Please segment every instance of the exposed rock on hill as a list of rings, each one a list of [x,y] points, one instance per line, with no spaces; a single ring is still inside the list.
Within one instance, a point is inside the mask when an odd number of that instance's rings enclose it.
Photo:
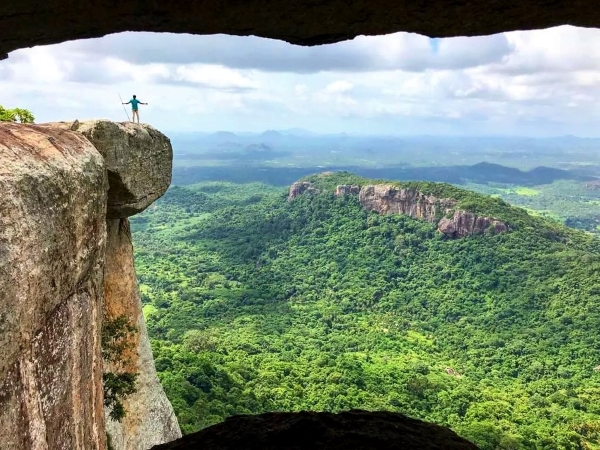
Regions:
[[[477,450],[476,446],[461,438],[449,429],[407,417],[399,413],[385,412],[370,412],[355,410],[336,414],[324,412],[270,413],[253,416],[236,416],[229,418],[224,422],[186,436],[174,442],[154,447],[152,450],[236,450],[240,449],[249,450],[372,450]]]
[[[124,356],[129,363],[125,370],[139,373],[136,383],[137,391],[123,402],[127,413],[122,422],[111,421],[106,413],[107,431],[111,438],[111,442],[115,450],[146,450],[154,445],[174,440],[182,436],[172,407],[165,395],[156,374],[154,362],[144,319],[142,313],[142,306],[133,261],[133,249],[128,218],[107,220],[107,236],[106,261],[104,275],[104,313],[106,318],[114,319],[122,315],[129,317],[138,330],[133,337],[134,352]]]
[[[479,234],[487,232],[494,234],[500,234],[508,231],[507,225],[503,222],[486,217],[477,216],[471,213],[460,210],[454,211],[453,218],[442,218],[438,224],[438,230],[446,235],[450,237],[465,237],[472,234]]]
[[[305,193],[315,193],[318,191],[313,187],[312,187],[310,182],[295,182],[290,186],[289,192],[288,199],[291,200]]]
[[[79,123],[77,130],[89,139],[105,159],[107,168],[110,187],[108,197],[107,218],[125,218],[143,211],[166,191],[171,183],[172,165],[172,149],[170,141],[167,137],[151,126],[146,124],[138,125],[131,123],[117,123],[104,120],[99,120]]]
[[[456,205],[456,201],[451,199],[441,199],[410,189],[400,189],[393,185],[369,185],[364,187],[360,190],[359,197],[359,201],[367,210],[376,212],[380,214],[403,214],[433,222],[439,220],[440,216],[447,213]]]
[[[497,234],[508,231],[508,226],[503,222],[490,217],[478,216],[470,212],[456,209],[459,201],[449,198],[438,198],[432,195],[425,194],[416,189],[399,187],[392,184],[380,184],[360,186],[347,184],[349,185],[337,185],[334,192],[335,196],[357,195],[360,203],[366,209],[383,215],[388,214],[402,214],[438,224],[438,231],[452,238],[459,238],[474,234],[488,233]],[[306,192],[319,192],[309,181],[301,181],[293,184],[290,189],[289,200],[293,199]],[[450,213],[453,217],[444,217]]]
[[[334,193],[336,196],[351,195],[358,195],[360,191],[360,186],[356,185],[338,185]]]
[[[80,134],[47,126],[0,123],[0,275],[0,449],[103,449],[105,439],[103,417],[100,344],[101,308],[103,296],[102,278],[104,261],[107,177],[103,159],[91,143]]]
[[[598,181],[591,181],[587,183],[584,185],[587,189],[594,190],[600,190],[600,180],[596,180]]]

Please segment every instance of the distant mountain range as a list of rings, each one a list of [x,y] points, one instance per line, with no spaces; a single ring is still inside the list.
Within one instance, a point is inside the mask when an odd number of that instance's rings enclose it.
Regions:
[[[264,167],[257,167],[250,171],[246,166],[196,167],[174,168],[174,184],[189,184],[201,181],[212,180],[217,181],[225,179],[240,183],[257,181],[278,185],[288,185],[300,178],[317,172],[328,171],[349,171],[365,177],[376,179],[389,179],[403,181],[427,181],[444,182],[454,184],[463,184],[469,182],[480,184],[488,184],[492,183],[531,186],[551,183],[557,180],[571,180],[585,182],[597,180],[595,177],[580,175],[571,171],[540,166],[528,171],[521,170],[492,163],[483,162],[473,165],[463,165],[436,167],[409,167],[369,168],[353,166],[341,166],[318,168],[314,167],[298,168]],[[250,160],[252,154],[273,157],[279,153],[269,148],[259,151],[250,152],[246,158]]]

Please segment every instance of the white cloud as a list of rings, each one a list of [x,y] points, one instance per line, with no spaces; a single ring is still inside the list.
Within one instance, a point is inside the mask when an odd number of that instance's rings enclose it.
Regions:
[[[373,37],[361,37],[334,45],[306,48],[254,37],[167,35],[125,33],[98,39],[16,51],[0,64],[0,77],[3,87],[0,103],[6,106],[24,106],[34,111],[40,120],[101,117],[120,119],[125,118],[117,94],[127,97],[134,93],[150,104],[141,111],[142,118],[165,130],[269,129],[299,126],[321,131],[436,133],[447,129],[453,132],[478,133],[599,134],[597,123],[600,116],[600,30],[565,27],[546,30],[508,33],[485,37],[437,39],[406,33]]]
[[[325,89],[328,93],[339,94],[349,92],[354,86],[353,84],[345,80],[339,80],[328,84]]]

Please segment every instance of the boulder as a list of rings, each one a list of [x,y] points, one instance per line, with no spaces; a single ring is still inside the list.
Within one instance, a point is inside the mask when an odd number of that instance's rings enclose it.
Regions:
[[[129,217],[141,212],[166,192],[171,182],[173,153],[169,138],[148,124],[120,123],[103,120],[96,120],[77,123],[77,131],[89,139],[105,159],[110,187],[108,197],[107,217],[112,219]]]

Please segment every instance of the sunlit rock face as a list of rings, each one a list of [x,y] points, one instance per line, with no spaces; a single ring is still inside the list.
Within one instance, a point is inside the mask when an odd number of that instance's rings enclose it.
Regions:
[[[308,193],[317,193],[317,190],[313,187],[312,187],[310,182],[295,182],[290,187],[288,196],[288,200],[292,200],[303,194]]]
[[[117,217],[134,214],[144,209],[167,190],[170,180],[172,154],[169,139],[149,126],[96,121],[37,125],[0,123],[0,294],[0,448],[26,450],[104,450],[108,429],[114,450],[144,450],[155,444],[173,440],[181,435],[177,421],[157,378],[143,316],[134,267],[132,242],[127,219]],[[108,422],[105,427],[102,373],[114,369],[101,358],[102,320],[125,315],[137,329],[128,359],[129,369],[139,373],[136,393],[125,401],[126,417],[122,423]]]
[[[487,217],[478,216],[466,211],[456,210],[451,218],[443,217],[438,224],[438,230],[447,236],[455,238],[460,237],[465,237],[472,234],[484,234],[482,233],[498,234],[503,233],[508,231],[508,226],[503,222]]]
[[[393,185],[366,185],[360,191],[359,196],[359,200],[365,209],[376,212],[380,214],[402,214],[417,218],[423,219],[429,222],[436,222],[441,214],[444,214],[456,205],[456,201],[451,199],[439,199],[431,195],[427,195],[412,189],[399,188]]]
[[[139,373],[136,382],[137,391],[124,401],[126,415],[121,422],[111,421],[106,410],[106,426],[113,450],[146,450],[154,445],[174,440],[181,437],[181,432],[172,407],[167,398],[157,377],[152,353],[144,319],[142,313],[142,305],[135,272],[132,241],[128,219],[109,219],[107,223],[107,235],[106,258],[104,277],[104,318],[113,319],[125,315],[138,330],[131,337],[132,350],[125,355],[125,370]],[[105,370],[111,370],[110,364]]]
[[[100,349],[100,332],[102,312],[104,255],[106,241],[105,224],[108,182],[103,158],[88,140],[78,133],[47,126],[0,123],[0,276],[0,449],[32,449],[83,450],[104,448],[105,440],[102,394],[102,365]]]
[[[338,196],[353,195],[358,195],[360,191],[360,186],[356,185],[338,185],[335,190],[334,195]]]

